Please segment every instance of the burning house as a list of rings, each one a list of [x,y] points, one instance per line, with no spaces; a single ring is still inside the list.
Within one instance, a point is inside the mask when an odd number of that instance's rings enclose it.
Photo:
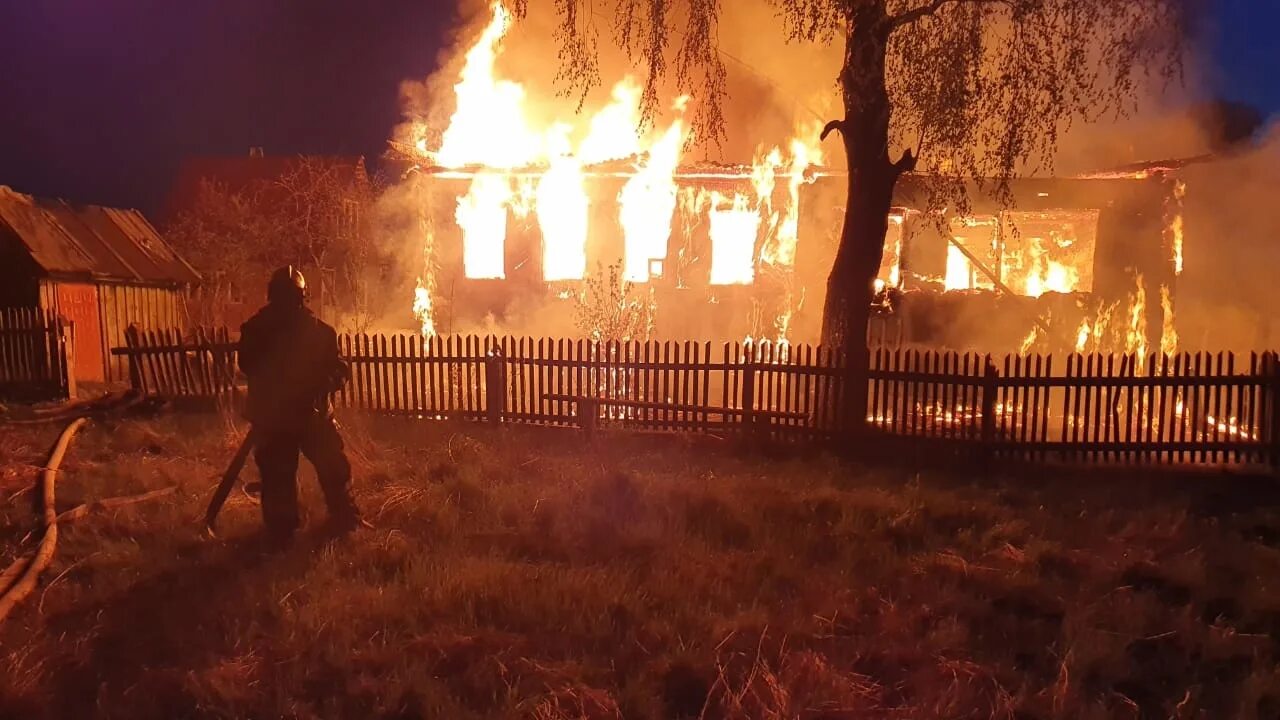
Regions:
[[[496,330],[521,334],[558,334],[593,331],[573,322],[584,282],[610,264],[654,315],[648,337],[817,342],[825,288],[841,230],[846,176],[824,165],[816,125],[801,125],[793,137],[761,146],[750,165],[696,163],[684,155],[690,139],[681,98],[663,119],[646,118],[648,131],[639,134],[641,89],[625,76],[613,88],[609,103],[575,122],[534,123],[525,112],[523,87],[494,71],[508,20],[497,4],[484,31],[468,50],[453,89],[454,110],[443,130],[433,133],[428,122],[415,123],[399,148],[416,163],[413,179],[424,253],[414,306],[424,333]],[[1138,353],[1178,347],[1174,310],[1183,260],[1185,186],[1166,175],[1128,171],[1099,177],[1015,179],[1008,195],[997,193],[992,182],[971,182],[964,213],[933,206],[927,175],[909,175],[899,181],[878,286],[881,316],[876,341],[987,351],[1097,351]]]

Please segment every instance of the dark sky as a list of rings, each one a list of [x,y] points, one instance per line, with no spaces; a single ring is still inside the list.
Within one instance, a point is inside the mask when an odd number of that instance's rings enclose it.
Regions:
[[[0,183],[31,193],[152,209],[158,206],[182,156],[190,154],[245,154],[250,146],[263,146],[268,153],[379,154],[400,116],[399,83],[406,78],[423,78],[431,71],[452,16],[448,0],[0,0]]]
[[[452,0],[0,0],[0,182],[23,191],[105,204],[157,209],[184,154],[244,154],[250,146],[263,146],[269,154],[314,153],[380,155],[392,128],[399,120],[398,83],[427,76],[451,21]],[[1219,95],[1256,104],[1269,113],[1280,109],[1280,51],[1272,39],[1280,22],[1280,3],[1269,0],[1217,0],[1214,20],[1208,24],[1216,66],[1211,78]]]
[[[1212,0],[1217,6],[1210,30],[1212,53],[1216,65],[1212,81],[1220,94],[1228,99],[1241,101],[1255,106],[1270,114],[1280,111],[1280,46],[1274,39],[1280,27],[1280,3],[1275,0]]]

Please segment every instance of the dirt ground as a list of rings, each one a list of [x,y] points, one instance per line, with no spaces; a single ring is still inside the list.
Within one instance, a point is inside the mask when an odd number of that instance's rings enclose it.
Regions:
[[[243,429],[213,414],[92,422],[74,442],[58,484],[58,507],[177,485],[177,494],[127,508],[92,514],[62,528],[55,560],[36,591],[0,628],[0,717],[775,718],[1280,718],[1280,501],[1266,480],[1212,476],[1183,479],[1088,473],[1056,478],[929,472],[860,465],[813,453],[766,452],[726,442],[606,435],[589,448],[572,432],[413,423],[349,424],[358,500],[374,527],[335,544],[309,533],[285,553],[264,553],[257,542],[260,521],[251,497],[237,490],[224,510],[219,540],[200,537],[198,518]],[[28,491],[59,428],[0,429],[0,569],[35,545],[34,493]],[[309,528],[323,522],[322,503],[309,468],[300,473]]]

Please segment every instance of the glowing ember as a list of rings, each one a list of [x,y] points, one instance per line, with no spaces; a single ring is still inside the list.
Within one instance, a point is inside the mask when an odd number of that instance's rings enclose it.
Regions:
[[[754,248],[761,221],[759,213],[750,206],[748,198],[742,194],[735,195],[730,207],[726,209],[720,207],[725,200],[717,194],[713,194],[710,216],[710,236],[712,248],[712,261],[710,277],[710,285],[750,284],[754,279]]]
[[[507,218],[507,204],[511,196],[510,180],[505,176],[481,173],[473,179],[469,193],[459,199],[456,214],[457,223],[463,231],[463,258],[466,277],[477,279],[497,279],[505,277],[505,241]]]

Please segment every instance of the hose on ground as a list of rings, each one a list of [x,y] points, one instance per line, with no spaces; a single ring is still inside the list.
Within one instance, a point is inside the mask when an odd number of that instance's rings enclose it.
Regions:
[[[87,418],[78,418],[69,423],[61,433],[41,474],[44,533],[34,558],[23,568],[18,567],[19,560],[3,574],[9,575],[11,570],[16,578],[8,588],[0,584],[0,623],[4,620],[12,609],[35,589],[40,573],[44,571],[52,560],[57,541],[57,527],[58,517],[55,505],[55,491],[56,475],[66,451],[77,431],[87,422]]]

